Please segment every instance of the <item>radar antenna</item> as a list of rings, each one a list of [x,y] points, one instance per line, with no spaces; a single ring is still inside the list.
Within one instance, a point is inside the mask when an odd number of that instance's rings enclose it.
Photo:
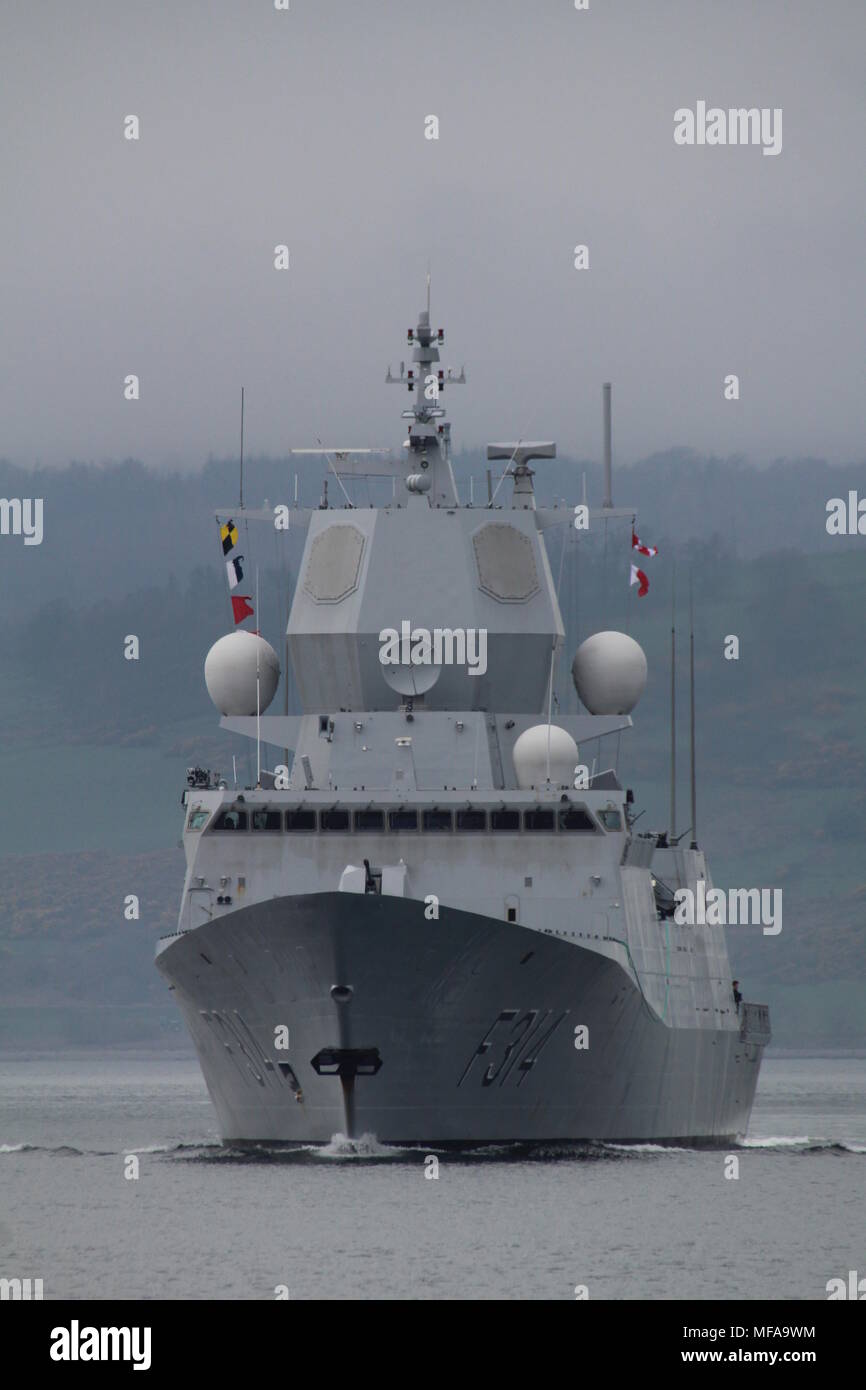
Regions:
[[[689,848],[697,850],[696,787],[696,754],[695,731],[695,681],[694,658],[694,631],[692,575],[690,570],[689,580],[690,655],[690,775],[692,838]]]
[[[670,692],[670,843],[676,843],[676,684],[675,678],[676,662],[675,592],[675,571],[672,575],[671,613],[671,669]]]

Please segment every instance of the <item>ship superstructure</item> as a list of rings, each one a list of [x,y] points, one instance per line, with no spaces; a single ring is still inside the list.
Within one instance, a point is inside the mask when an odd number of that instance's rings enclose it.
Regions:
[[[225,729],[254,738],[269,762],[244,789],[198,774],[186,796],[186,873],[177,932],[160,942],[156,959],[189,1025],[225,1141],[321,1142],[338,1133],[429,1144],[547,1139],[727,1141],[745,1133],[769,1026],[766,1007],[735,1002],[723,928],[677,926],[670,905],[677,888],[711,886],[703,850],[635,830],[630,792],[619,783],[613,750],[643,689],[647,665],[638,644],[621,633],[594,633],[574,655],[574,682],[587,713],[552,717],[553,685],[565,635],[544,537],[549,527],[574,525],[574,508],[536,506],[531,463],[555,456],[552,442],[512,441],[488,446],[503,474],[482,505],[460,500],[442,395],[460,376],[438,368],[442,332],[430,328],[429,301],[409,336],[413,364],[386,378],[413,394],[402,456],[327,453],[331,505],[290,514],[307,534],[288,623],[286,643],[303,712],[263,714],[278,679],[277,655],[255,632],[240,628],[211,649],[205,673]],[[370,472],[392,479],[392,499],[379,507],[355,505],[343,482]],[[609,481],[603,508],[585,513],[584,524],[634,512],[611,507]]]

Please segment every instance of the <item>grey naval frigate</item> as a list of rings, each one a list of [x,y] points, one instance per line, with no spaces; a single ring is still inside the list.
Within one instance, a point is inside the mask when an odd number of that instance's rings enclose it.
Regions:
[[[264,715],[282,674],[275,650],[251,627],[236,627],[208,652],[204,676],[225,730],[255,739],[256,770],[247,787],[192,768],[184,795],[186,872],[177,930],[159,942],[156,959],[192,1035],[224,1142],[320,1143],[340,1134],[435,1146],[536,1140],[729,1143],[746,1132],[769,1025],[767,1006],[742,1002],[733,987],[723,927],[677,925],[672,908],[677,889],[707,890],[710,870],[695,838],[637,831],[633,794],[619,782],[616,751],[646,682],[646,661],[640,646],[624,632],[590,634],[573,656],[572,677],[584,712],[552,717],[554,672],[566,638],[544,532],[564,525],[577,546],[586,530],[634,512],[611,504],[609,402],[606,423],[606,495],[599,509],[537,505],[530,463],[555,457],[554,443],[517,441],[487,447],[503,471],[480,504],[458,494],[442,395],[459,376],[438,366],[443,333],[430,328],[429,304],[408,336],[412,363],[386,375],[413,395],[402,451],[322,451],[332,497],[317,508],[283,507],[283,524],[306,532],[284,640],[302,712]],[[224,552],[251,518],[279,528],[279,508],[221,514]],[[372,475],[386,480],[383,505],[360,505],[345,482]]]

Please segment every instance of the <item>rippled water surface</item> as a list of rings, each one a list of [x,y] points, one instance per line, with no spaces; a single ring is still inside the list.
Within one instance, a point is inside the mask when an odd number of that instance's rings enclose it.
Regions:
[[[736,1151],[606,1145],[564,1146],[507,1145],[463,1154],[383,1147],[372,1135],[351,1143],[339,1135],[322,1147],[242,1153],[221,1148],[204,1084],[193,1058],[161,1056],[0,1057],[0,1277],[43,1278],[45,1298],[273,1298],[279,1285],[293,1298],[573,1298],[576,1284],[586,1284],[591,1298],[826,1298],[826,1280],[866,1268],[866,1063],[861,1059],[765,1059],[748,1140]],[[725,1178],[731,1151],[739,1160],[739,1178]],[[139,1178],[126,1179],[130,1153],[138,1157]]]

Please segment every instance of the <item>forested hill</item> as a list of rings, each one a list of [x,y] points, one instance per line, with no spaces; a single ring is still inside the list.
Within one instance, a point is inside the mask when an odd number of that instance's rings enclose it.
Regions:
[[[0,586],[16,612],[29,613],[60,595],[77,606],[163,584],[170,574],[182,579],[198,565],[213,565],[218,556],[213,509],[235,506],[238,495],[238,462],[209,462],[201,471],[170,475],[151,470],[134,461],[103,467],[76,463],[59,470],[23,470],[0,460],[0,497],[43,499],[44,539],[40,546],[24,546],[22,538],[0,537]],[[858,488],[866,497],[866,464],[832,467],[818,460],[784,461],[759,471],[742,461],[706,458],[682,449],[651,457],[632,467],[614,470],[614,501],[637,509],[641,529],[664,547],[719,536],[734,556],[746,559],[788,548],[811,554],[857,547],[858,538],[828,536],[826,529],[826,502]],[[320,460],[251,459],[245,464],[247,506],[293,502],[296,471],[302,505],[319,505],[323,468]],[[602,493],[600,468],[595,463],[561,459],[537,463],[536,489],[540,500],[580,501],[585,473],[589,503],[598,505]],[[480,452],[460,455],[454,464],[466,500],[471,476],[477,504],[486,496],[486,461]],[[358,481],[348,485],[360,503],[368,496],[367,485]],[[372,484],[374,497],[383,501],[388,484]]]

